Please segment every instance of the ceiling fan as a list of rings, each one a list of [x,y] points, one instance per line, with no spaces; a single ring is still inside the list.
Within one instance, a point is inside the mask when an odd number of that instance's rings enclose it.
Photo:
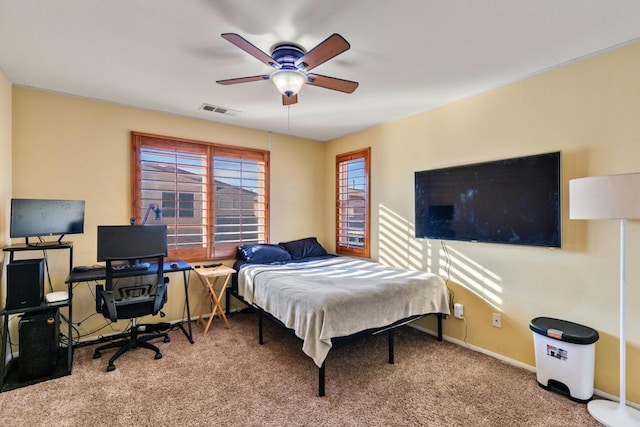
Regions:
[[[217,80],[218,84],[227,85],[266,80],[271,80],[282,95],[282,101],[285,106],[297,103],[297,95],[301,88],[306,84],[351,94],[358,86],[357,82],[322,75],[308,72],[316,67],[349,49],[350,45],[341,35],[334,33],[307,53],[302,47],[292,43],[282,43],[275,46],[272,51],[270,56],[236,33],[222,33],[222,37],[262,62],[276,69],[269,74],[221,80]]]

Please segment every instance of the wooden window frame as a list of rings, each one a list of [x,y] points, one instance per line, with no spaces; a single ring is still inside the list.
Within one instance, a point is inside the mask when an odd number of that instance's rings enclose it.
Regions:
[[[335,171],[335,179],[336,183],[335,192],[335,241],[337,254],[348,255],[363,257],[370,257],[370,241],[371,237],[370,226],[370,220],[371,214],[370,205],[371,183],[371,174],[370,159],[371,147],[336,155]],[[341,197],[340,174],[340,165],[345,162],[358,159],[364,159],[365,187],[365,209],[364,232],[364,241],[362,247],[356,247],[342,244],[340,237],[342,234],[340,219],[340,203]]]
[[[142,210],[147,208],[141,204],[142,194],[141,181],[142,177],[141,158],[141,147],[151,147],[169,149],[173,150],[177,147],[185,152],[206,153],[207,163],[206,175],[209,179],[206,188],[206,237],[207,245],[203,248],[197,248],[181,249],[169,248],[168,259],[178,259],[186,261],[196,261],[230,259],[235,258],[237,245],[225,245],[219,248],[215,246],[213,241],[215,186],[213,178],[213,159],[217,156],[234,158],[244,160],[254,160],[258,162],[263,162],[264,172],[264,223],[261,233],[264,237],[264,243],[268,243],[270,223],[270,193],[269,189],[270,175],[269,171],[270,155],[269,151],[247,148],[173,137],[131,131],[132,193],[132,218],[135,218],[137,224],[141,223]],[[178,216],[179,200],[176,200],[176,216]]]

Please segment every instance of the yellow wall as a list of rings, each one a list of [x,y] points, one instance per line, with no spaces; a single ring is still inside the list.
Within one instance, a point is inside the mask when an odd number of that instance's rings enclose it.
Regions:
[[[0,70],[0,246],[4,246],[9,243],[9,229],[10,207],[12,192],[11,186],[12,182],[11,154],[12,152],[12,101],[11,84]],[[0,255],[0,278],[4,278],[4,264],[5,254],[3,251]],[[5,289],[5,284],[4,280],[0,280],[0,301],[4,301]],[[4,305],[0,303],[0,308]]]
[[[65,236],[74,243],[74,265],[91,265],[96,263],[96,229],[99,224],[129,224],[131,196],[130,167],[130,130],[267,150],[271,152],[271,239],[275,242],[313,235],[323,241],[323,228],[321,218],[323,199],[315,192],[324,184],[323,163],[316,161],[323,156],[323,145],[318,142],[161,113],[18,87],[13,90],[13,186],[12,197],[66,199],[81,199],[86,201],[85,234]],[[74,290],[73,303],[74,323],[95,313],[93,285],[81,284]],[[173,273],[171,279],[168,303],[164,310],[168,320],[182,318],[184,297],[181,275]],[[49,251],[49,265],[53,274],[54,291],[66,289],[64,282],[68,269],[67,253],[63,251]],[[190,299],[193,316],[202,295],[202,287],[192,273]],[[105,324],[101,316],[94,316],[78,328],[83,335]],[[99,334],[114,332],[109,327]],[[36,257],[32,252],[21,257]],[[4,226],[0,233],[9,234]]]
[[[12,192],[12,170],[11,166],[12,144],[12,97],[11,84],[0,70],[0,246],[4,246],[10,242],[9,237],[9,229],[10,207]],[[0,301],[4,301],[6,293],[6,286],[4,278],[5,251],[0,254]],[[4,308],[4,303],[0,303],[0,308]]]
[[[372,146],[372,257],[389,264],[432,271],[448,276],[440,241],[417,240],[412,237],[414,216],[413,183],[414,171],[562,150],[562,250],[477,243],[445,242],[452,262],[449,286],[455,293],[455,301],[465,304],[466,323],[453,317],[445,321],[445,334],[479,347],[529,365],[535,366],[530,320],[538,316],[555,317],[587,325],[600,331],[600,339],[596,346],[596,388],[618,396],[618,318],[619,224],[614,221],[589,222],[568,220],[568,179],[592,175],[640,172],[640,122],[638,118],[640,94],[640,43],[636,43],[398,121],[335,140],[327,144],[324,188],[333,188],[335,154]],[[628,224],[628,338],[627,399],[640,403],[640,311],[635,309],[640,300],[640,223]],[[325,225],[328,237],[334,234],[334,196],[325,193]],[[491,312],[502,313],[502,329],[491,327]],[[435,328],[433,320],[422,322],[423,327]]]
[[[12,189],[12,170],[11,166],[12,148],[12,97],[11,84],[0,70],[0,247],[9,243],[9,226],[10,204]],[[0,261],[4,255],[0,254]]]

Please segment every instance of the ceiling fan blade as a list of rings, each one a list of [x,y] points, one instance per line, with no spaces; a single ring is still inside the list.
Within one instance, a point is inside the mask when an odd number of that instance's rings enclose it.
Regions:
[[[295,62],[295,67],[308,71],[349,49],[350,45],[341,35],[334,33]]]
[[[315,74],[308,74],[308,84],[325,88],[347,93],[353,93],[360,83],[352,81],[331,77]]]
[[[280,64],[279,64],[270,56],[252,44],[241,36],[237,34],[233,33],[224,33],[220,35],[225,39],[265,64],[277,69],[281,68]]]
[[[284,106],[296,104],[298,100],[297,98],[297,94],[295,94],[290,96],[282,95],[282,101]]]
[[[238,78],[227,79],[221,80],[216,81],[216,83],[224,85],[228,85],[242,83],[251,82],[256,81],[269,80],[269,75],[260,75],[256,76],[253,76]]]

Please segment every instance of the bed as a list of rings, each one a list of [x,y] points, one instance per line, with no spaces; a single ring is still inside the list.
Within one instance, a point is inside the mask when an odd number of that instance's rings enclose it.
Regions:
[[[433,314],[438,317],[438,339],[442,340],[442,318],[449,314],[448,290],[443,279],[435,274],[394,268],[366,260],[328,254],[315,238],[308,238],[272,245],[246,245],[238,248],[238,259],[233,267],[238,271],[234,278],[231,293],[245,303],[259,310],[259,341],[262,345],[262,318],[267,316],[286,328],[292,330],[303,342],[302,349],[319,368],[318,395],[324,396],[325,360],[331,348],[349,341],[353,338],[385,332],[389,333],[389,363],[393,363],[393,329],[425,315]]]

